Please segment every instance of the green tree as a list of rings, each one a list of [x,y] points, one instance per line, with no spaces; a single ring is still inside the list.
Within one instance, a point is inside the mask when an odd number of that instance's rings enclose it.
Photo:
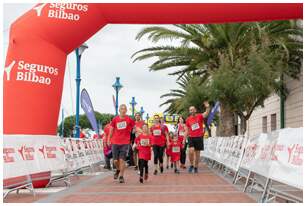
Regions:
[[[75,124],[75,115],[73,115],[65,118],[64,119],[64,136],[67,137],[71,136],[73,135],[73,131]],[[102,125],[104,127],[107,123],[111,121],[111,119],[115,116],[112,114],[104,113],[100,113],[96,111],[95,112],[95,116],[98,124],[100,121],[101,125],[99,125],[100,129]],[[79,122],[81,128],[91,128],[90,122],[88,120],[85,114],[81,114],[83,115],[80,115]],[[57,130],[59,134],[61,131],[62,124],[60,123]]]
[[[204,81],[211,83],[218,80],[220,76],[219,70],[225,71],[225,74],[231,75],[229,70],[235,71],[239,68],[240,74],[247,76],[248,69],[245,68],[251,65],[251,59],[255,60],[254,54],[250,55],[253,52],[269,52],[275,56],[268,55],[271,58],[266,60],[267,65],[273,64],[278,57],[280,69],[277,70],[277,75],[273,76],[277,81],[283,75],[288,75],[295,78],[300,71],[302,59],[302,43],[301,41],[302,29],[298,27],[296,21],[272,21],[274,22],[254,23],[250,23],[207,25],[174,25],[178,29],[171,29],[163,27],[149,27],[145,28],[137,35],[136,39],[140,40],[143,36],[148,35],[148,39],[157,42],[163,39],[171,40],[176,39],[182,43],[178,46],[162,46],[147,48],[139,51],[134,54],[134,61],[147,59],[154,57],[159,57],[150,67],[151,70],[156,71],[173,67],[178,69],[169,75],[178,75],[180,79],[184,74],[192,72]],[[230,105],[222,96],[222,90],[221,93],[215,92],[214,97],[221,101],[221,105],[220,126],[221,130],[220,134],[227,136],[232,135],[234,130],[234,119],[233,112],[237,113],[242,118],[250,116],[251,112],[244,107],[240,108],[246,116],[241,114],[236,107],[238,104]],[[285,92],[285,87],[282,82],[278,82],[273,79],[265,85],[270,92],[276,91],[284,96]],[[256,101],[248,104],[257,105],[258,100],[255,98],[251,98],[245,101]],[[267,97],[263,91],[261,100]],[[227,83],[227,88],[236,87]],[[239,100],[244,101],[243,97],[238,95]],[[253,66],[257,64],[262,65],[258,60]],[[271,85],[274,85],[273,90],[269,90]],[[175,104],[181,104],[177,100]],[[215,85],[215,88],[220,88]],[[174,105],[173,107],[179,107]]]

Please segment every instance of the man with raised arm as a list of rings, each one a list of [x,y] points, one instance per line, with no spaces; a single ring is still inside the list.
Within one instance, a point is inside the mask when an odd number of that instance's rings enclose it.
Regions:
[[[190,106],[189,109],[190,116],[186,119],[186,124],[188,132],[187,135],[188,133],[189,142],[188,140],[189,154],[190,166],[188,170],[189,173],[192,173],[194,170],[194,173],[198,173],[198,165],[200,157],[200,151],[204,149],[203,140],[204,131],[203,127],[204,123],[204,118],[207,118],[208,114],[209,114],[210,108],[208,101],[204,101],[205,112],[203,113],[197,113],[195,106]]]

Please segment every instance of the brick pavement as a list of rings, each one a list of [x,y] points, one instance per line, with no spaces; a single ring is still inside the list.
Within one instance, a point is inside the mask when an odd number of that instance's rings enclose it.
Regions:
[[[37,202],[78,203],[76,202],[89,203],[112,202],[186,202],[205,203],[203,202],[218,203],[226,202],[233,203],[237,202],[241,203],[250,202],[255,202],[254,200],[231,184],[211,171],[202,163],[201,163],[198,174],[190,174],[185,170],[181,170],[181,174],[174,174],[172,169],[166,170],[164,174],[153,175],[153,168],[151,167],[149,172],[150,172],[149,180],[143,184],[139,183],[137,172],[131,168],[127,169],[126,176],[126,183],[122,184],[114,180],[111,172],[110,172],[84,180],[78,184],[64,191],[41,198]]]

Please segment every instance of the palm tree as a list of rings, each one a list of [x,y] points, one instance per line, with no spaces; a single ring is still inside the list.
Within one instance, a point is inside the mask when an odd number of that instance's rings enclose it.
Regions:
[[[187,117],[189,113],[188,108],[188,107],[192,105],[196,107],[198,111],[203,112],[203,101],[208,99],[207,90],[205,89],[206,85],[205,82],[202,82],[201,78],[190,73],[187,73],[181,78],[177,81],[179,88],[170,90],[170,92],[165,94],[160,97],[163,98],[168,98],[165,102],[160,105],[161,106],[165,105],[169,105],[165,112],[172,113],[172,114],[177,113],[181,114],[185,117]]]
[[[236,67],[237,62],[244,64],[248,62],[249,55],[251,51],[255,46],[258,51],[263,48],[268,48],[280,57],[283,63],[282,70],[278,76],[285,74],[295,78],[300,71],[302,55],[302,43],[301,41],[302,29],[297,26],[296,21],[273,21],[275,22],[254,23],[250,23],[206,25],[174,25],[175,29],[168,28],[157,26],[144,28],[135,38],[139,41],[143,36],[148,35],[148,39],[154,42],[158,42],[162,40],[175,40],[180,41],[180,46],[160,46],[148,48],[138,51],[133,55],[134,61],[143,60],[154,57],[159,57],[150,67],[150,70],[156,71],[173,67],[179,68],[176,72],[170,73],[170,75],[178,75],[178,80],[187,73],[192,72],[201,78],[203,82],[213,75],[218,70],[224,59],[228,59],[228,70]],[[221,115],[220,117],[222,130],[221,134],[226,136],[233,135],[234,131],[234,120],[233,112],[237,112],[228,106],[227,102],[221,102]],[[275,82],[274,86],[276,91],[280,91],[281,96],[285,94],[285,88],[282,82]],[[175,104],[182,104],[180,101]]]

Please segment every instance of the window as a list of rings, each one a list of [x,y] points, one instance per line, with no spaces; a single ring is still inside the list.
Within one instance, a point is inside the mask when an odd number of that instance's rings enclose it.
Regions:
[[[263,116],[265,117],[262,117],[262,131],[263,133],[267,133],[267,116]]]
[[[277,126],[277,121],[276,114],[272,114],[271,117],[271,131],[272,131],[276,130]]]

